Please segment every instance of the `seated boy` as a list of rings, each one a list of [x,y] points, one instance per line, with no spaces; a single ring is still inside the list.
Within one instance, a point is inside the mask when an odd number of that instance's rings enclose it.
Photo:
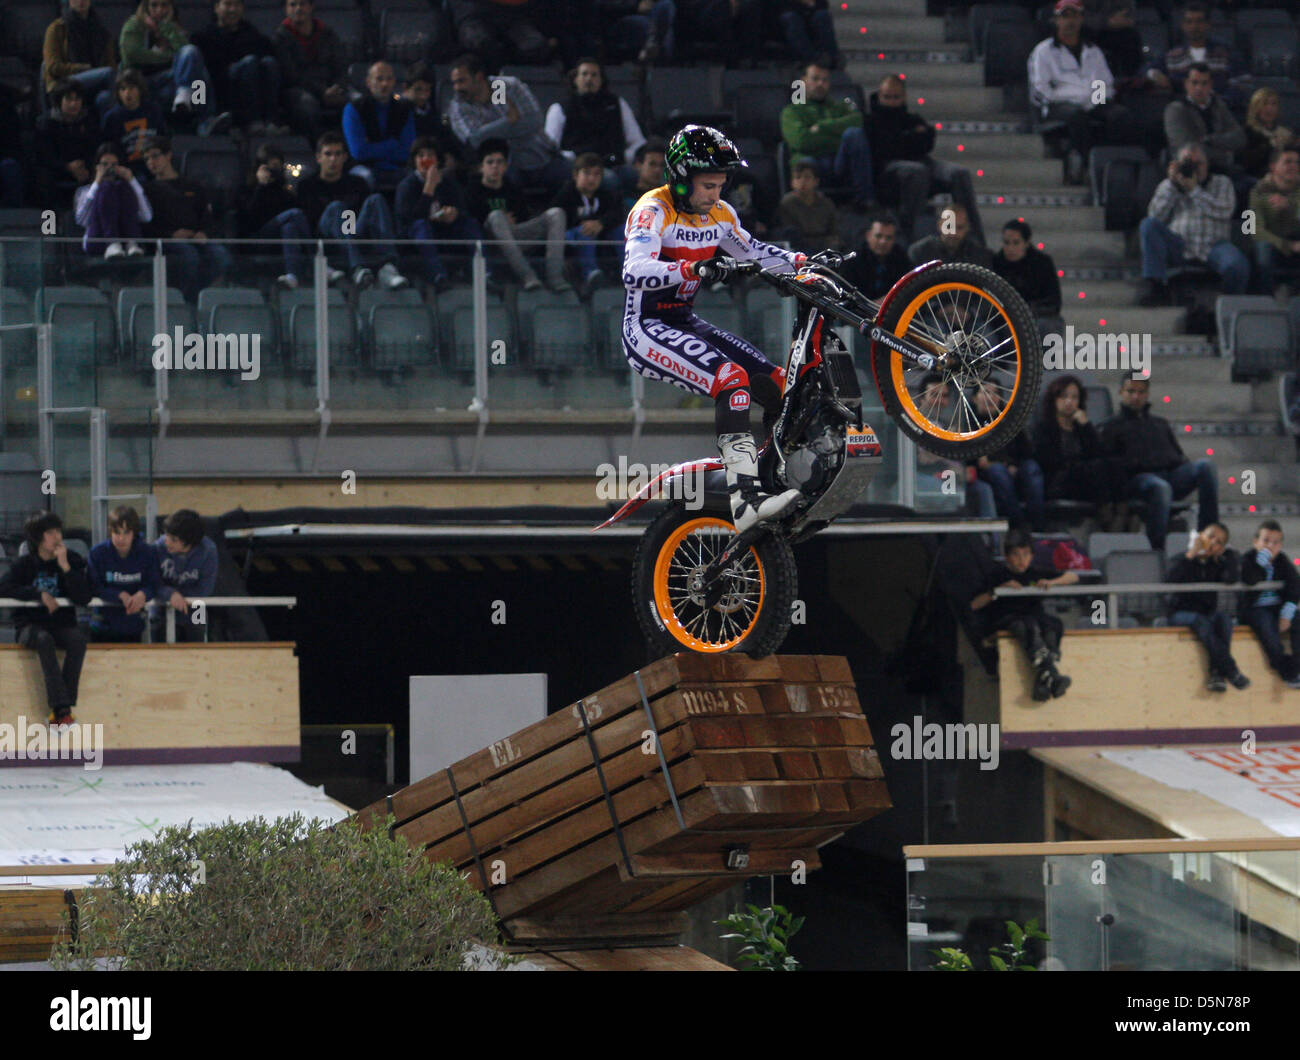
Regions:
[[[187,615],[190,600],[211,595],[215,589],[217,569],[217,552],[215,544],[204,533],[203,519],[194,510],[180,509],[168,517],[164,524],[164,534],[154,543],[159,561],[162,587],[158,597],[182,615]],[[190,621],[181,620],[176,623],[176,641],[205,641],[205,630]]]
[[[1239,610],[1240,619],[1253,629],[1270,664],[1289,688],[1300,688],[1300,628],[1294,622],[1300,595],[1300,579],[1290,558],[1282,551],[1283,533],[1280,524],[1270,519],[1260,523],[1253,540],[1254,555],[1246,558],[1242,564],[1241,579],[1246,584],[1276,580],[1285,582],[1283,590],[1265,590],[1243,593]],[[1281,637],[1289,633],[1291,654],[1284,653]]]
[[[788,240],[795,249],[811,254],[829,248],[837,250],[842,248],[843,242],[838,229],[838,218],[835,205],[819,188],[819,179],[815,165],[809,161],[801,161],[794,165],[791,177],[791,190],[781,199],[778,209],[779,235]]]
[[[1232,615],[1218,609],[1216,592],[1172,594],[1169,602],[1170,624],[1190,627],[1209,654],[1209,674],[1206,686],[1212,692],[1224,692],[1229,681],[1236,689],[1245,689],[1251,682],[1239,669],[1230,652],[1233,623]],[[1238,582],[1240,575],[1240,559],[1235,551],[1226,547],[1229,535],[1227,528],[1219,523],[1212,523],[1199,533],[1182,556],[1176,557],[1166,577],[1170,583]]]
[[[98,544],[91,550],[89,560],[90,579],[94,593],[106,602],[104,606],[96,609],[91,621],[91,640],[95,642],[139,643],[144,632],[147,602],[159,596],[160,578],[157,554],[140,536],[140,520],[135,508],[120,505],[111,511],[108,518],[109,539]],[[120,601],[111,606],[108,601]]]
[[[606,280],[599,266],[597,241],[622,239],[620,225],[623,219],[620,200],[610,188],[602,186],[603,162],[599,155],[588,152],[577,156],[573,165],[573,175],[558,192],[551,205],[565,211],[565,240],[577,243],[576,252],[579,264],[579,291],[585,297]]]
[[[1008,630],[1020,640],[1030,658],[1036,674],[1031,697],[1038,702],[1063,695],[1071,683],[1071,678],[1059,672],[1056,665],[1060,658],[1060,642],[1064,627],[1060,619],[1046,613],[1042,600],[1023,597],[993,599],[993,589],[1035,586],[1041,589],[1078,583],[1078,575],[1072,571],[1058,572],[1032,566],[1033,556],[1032,540],[1023,530],[1009,530],[1003,541],[1005,564],[995,565],[987,581],[987,588],[971,601],[972,610],[986,610],[983,618],[986,631]]]
[[[38,512],[25,523],[24,532],[29,552],[18,557],[0,583],[0,597],[41,602],[42,606],[15,609],[16,642],[34,650],[40,659],[48,702],[50,722],[59,725],[71,724],[88,640],[78,627],[75,606],[60,606],[56,598],[65,597],[77,605],[86,605],[93,596],[85,561],[63,544],[61,519],[52,512]],[[65,650],[64,664],[60,669],[55,649]]]

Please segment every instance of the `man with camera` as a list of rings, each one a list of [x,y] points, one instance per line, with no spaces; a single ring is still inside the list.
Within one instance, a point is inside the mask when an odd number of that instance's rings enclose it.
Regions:
[[[1168,167],[1166,178],[1157,187],[1139,229],[1143,279],[1137,304],[1144,306],[1168,304],[1167,269],[1190,261],[1203,262],[1221,278],[1223,294],[1242,294],[1250,277],[1250,265],[1243,252],[1230,241],[1230,228],[1235,212],[1235,193],[1231,180],[1223,174],[1210,175],[1206,154],[1199,144],[1189,144],[1181,148]]]

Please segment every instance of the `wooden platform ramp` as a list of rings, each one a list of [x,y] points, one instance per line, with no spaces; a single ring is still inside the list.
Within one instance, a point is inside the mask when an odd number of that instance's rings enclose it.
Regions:
[[[394,831],[424,849],[428,859],[453,863],[487,894],[510,937],[555,953],[579,942],[585,950],[671,943],[684,927],[683,910],[749,876],[816,869],[819,847],[890,806],[881,767],[846,659],[826,656],[709,656],[680,654],[659,661],[359,812],[359,820],[371,827],[394,815]]]

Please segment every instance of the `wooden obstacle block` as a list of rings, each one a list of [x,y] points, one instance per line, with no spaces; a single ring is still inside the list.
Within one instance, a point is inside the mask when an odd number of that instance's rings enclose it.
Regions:
[[[510,921],[683,909],[749,875],[817,866],[817,848],[889,805],[873,740],[845,662],[832,657],[681,656],[663,659],[361,811],[357,819],[370,828],[392,815],[394,832],[422,849],[429,859],[449,862],[489,895],[500,917]],[[744,847],[749,859],[745,866],[726,860],[731,847]]]

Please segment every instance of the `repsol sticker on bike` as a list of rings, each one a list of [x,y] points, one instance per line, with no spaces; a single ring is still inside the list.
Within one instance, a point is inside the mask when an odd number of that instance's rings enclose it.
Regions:
[[[868,427],[860,429],[851,426],[846,428],[845,435],[845,454],[850,457],[867,456],[881,456],[882,447],[874,431]]]

